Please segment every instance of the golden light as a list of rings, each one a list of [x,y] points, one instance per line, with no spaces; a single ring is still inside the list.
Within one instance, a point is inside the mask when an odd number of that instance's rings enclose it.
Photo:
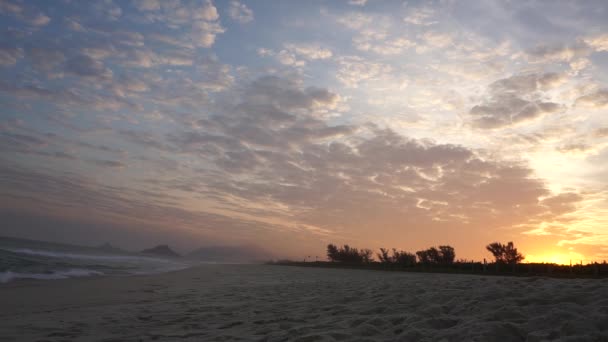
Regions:
[[[572,261],[572,264],[577,264],[581,262],[581,260],[585,260],[584,256],[578,253],[572,252],[566,254],[562,253],[550,253],[545,254],[533,255],[526,255],[525,262],[530,263],[553,263],[563,265],[569,265]]]

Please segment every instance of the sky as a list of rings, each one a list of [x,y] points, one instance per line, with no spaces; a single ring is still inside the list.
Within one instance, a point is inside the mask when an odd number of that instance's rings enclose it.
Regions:
[[[492,241],[513,241],[529,261],[584,262],[608,260],[608,20],[608,3],[604,1],[248,1],[174,0],[34,1],[0,0],[0,205],[1,235],[74,243],[95,244],[107,241],[123,248],[140,248],[165,242],[182,251],[206,245],[256,244],[288,258],[323,254],[328,242],[368,248],[390,247],[413,251],[445,243],[456,247],[457,258],[479,259],[491,257],[484,247]]]

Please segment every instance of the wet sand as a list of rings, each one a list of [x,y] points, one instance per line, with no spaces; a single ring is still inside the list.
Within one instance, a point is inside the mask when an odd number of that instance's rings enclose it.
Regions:
[[[323,269],[261,265],[207,265],[159,275],[56,280],[50,281],[17,281],[0,285],[0,341],[170,341],[174,340],[213,341],[542,341],[548,340],[587,341],[608,341],[608,280],[493,277],[449,274],[408,273],[339,269]]]

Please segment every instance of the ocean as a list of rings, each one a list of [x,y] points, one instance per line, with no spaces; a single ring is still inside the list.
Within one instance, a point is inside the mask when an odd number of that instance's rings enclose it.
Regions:
[[[62,244],[39,241],[0,237],[0,283],[5,283],[21,279],[29,279],[48,280],[78,277],[115,275],[120,276],[159,273],[187,268],[192,265],[191,261],[175,258],[166,258],[126,252],[106,246],[96,247],[88,247]]]

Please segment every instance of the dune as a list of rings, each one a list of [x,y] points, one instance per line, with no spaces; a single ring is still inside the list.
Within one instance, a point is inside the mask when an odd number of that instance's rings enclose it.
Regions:
[[[195,268],[162,274],[139,276],[57,280],[53,281],[17,281],[0,285],[0,341],[42,340],[49,341],[72,340],[142,341],[154,340],[229,341],[233,340],[278,341],[540,341],[550,340],[608,341],[608,284],[605,280],[496,277],[448,274],[410,273],[341,269],[323,269],[261,265],[204,265]]]

